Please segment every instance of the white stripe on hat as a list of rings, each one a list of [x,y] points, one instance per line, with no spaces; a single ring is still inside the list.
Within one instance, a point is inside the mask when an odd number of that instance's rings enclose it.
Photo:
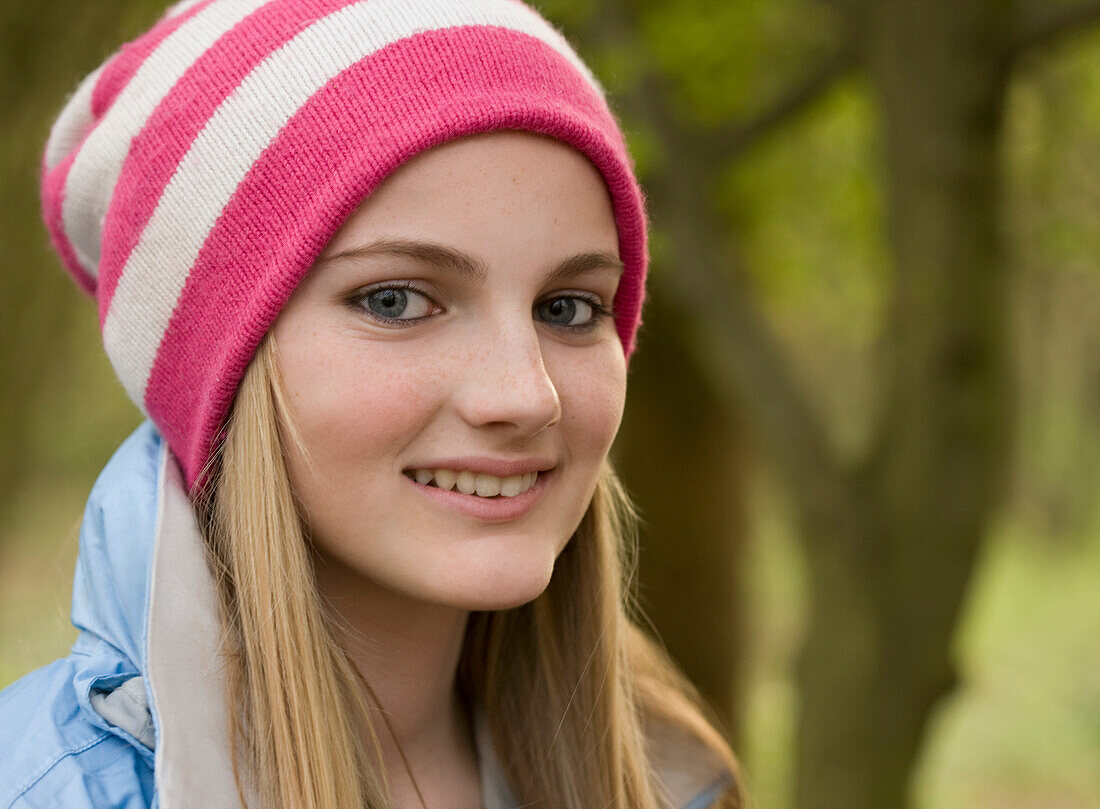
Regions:
[[[98,273],[101,225],[131,142],[160,102],[193,63],[226,32],[269,0],[224,0],[211,4],[183,23],[160,43],[141,65],[79,151],[66,179],[63,203],[63,224],[66,235],[85,271],[94,278]]]
[[[47,170],[52,170],[74,149],[78,146],[94,122],[91,106],[93,94],[99,78],[106,65],[102,65],[84,79],[65,105],[61,113],[51,129],[45,151],[44,159]]]
[[[214,224],[253,164],[278,135],[290,118],[333,78],[374,51],[413,34],[463,25],[489,25],[503,27],[539,38],[568,58],[585,76],[592,76],[561,35],[534,11],[510,0],[483,0],[458,4],[444,0],[413,4],[405,0],[371,0],[342,8],[312,24],[261,62],[222,103],[203,128],[182,159],[120,275],[103,328],[104,343],[123,384],[135,402],[142,402],[160,343],[192,267]]]

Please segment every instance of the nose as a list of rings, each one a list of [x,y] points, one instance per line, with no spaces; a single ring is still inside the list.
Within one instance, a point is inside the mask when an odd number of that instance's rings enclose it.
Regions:
[[[472,426],[509,425],[524,435],[534,435],[559,422],[562,414],[561,399],[545,364],[538,334],[533,323],[529,321],[523,326],[512,324],[482,333],[476,351],[477,360],[471,361],[457,397],[457,406],[463,418]]]

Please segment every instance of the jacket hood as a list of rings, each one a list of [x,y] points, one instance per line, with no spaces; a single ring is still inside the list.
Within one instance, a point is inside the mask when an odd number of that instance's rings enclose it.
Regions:
[[[85,508],[79,536],[79,551],[75,569],[71,621],[83,633],[78,643],[102,642],[115,651],[141,673],[146,672],[146,618],[148,610],[157,513],[157,494],[162,441],[150,422],[146,422],[125,441],[103,470],[92,489]]]
[[[145,422],[121,445],[92,488],[82,525],[74,585],[72,619],[81,632],[73,652],[81,661],[74,682],[78,702],[92,722],[105,726],[155,760],[156,787],[161,809],[174,809],[198,805],[214,809],[239,807],[229,748],[229,730],[219,652],[220,625],[215,587],[207,568],[201,536],[178,465],[153,424]],[[147,717],[151,730],[123,722],[103,697],[116,692],[123,694],[136,718]]]
[[[82,717],[91,725],[119,737],[133,745],[141,757],[152,763],[152,744],[141,744],[142,735],[135,724],[122,726],[103,717],[95,706],[97,695],[110,692],[147,672],[147,631],[156,525],[162,442],[150,423],[144,424],[127,439],[100,474],[88,498],[79,533],[79,551],[74,574],[71,619],[80,632],[71,652],[72,694]]]

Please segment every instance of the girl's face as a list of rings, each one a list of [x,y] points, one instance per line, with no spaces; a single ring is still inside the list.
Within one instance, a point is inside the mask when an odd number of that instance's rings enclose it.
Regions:
[[[344,224],[273,326],[289,410],[309,457],[285,440],[290,478],[324,566],[415,599],[470,609],[501,609],[525,603],[544,591],[558,555],[578,525],[592,497],[600,469],[620,424],[626,387],[625,359],[610,311],[621,271],[611,201],[600,174],[582,155],[560,142],[528,133],[498,132],[467,137],[424,152],[395,171]]]

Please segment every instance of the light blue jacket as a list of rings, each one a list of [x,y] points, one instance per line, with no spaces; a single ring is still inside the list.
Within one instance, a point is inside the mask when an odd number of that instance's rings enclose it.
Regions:
[[[154,806],[163,809],[240,809],[229,761],[222,675],[217,664],[218,623],[215,592],[204,559],[200,535],[176,465],[155,428],[147,421],[125,441],[95,483],[84,512],[72,602],[72,622],[81,632],[69,655],[20,679],[0,693],[0,809],[143,809]],[[712,804],[726,782],[712,770],[693,773],[678,765],[667,784],[685,809],[704,809]],[[511,809],[517,804],[508,793],[482,723],[477,734],[485,809]]]

